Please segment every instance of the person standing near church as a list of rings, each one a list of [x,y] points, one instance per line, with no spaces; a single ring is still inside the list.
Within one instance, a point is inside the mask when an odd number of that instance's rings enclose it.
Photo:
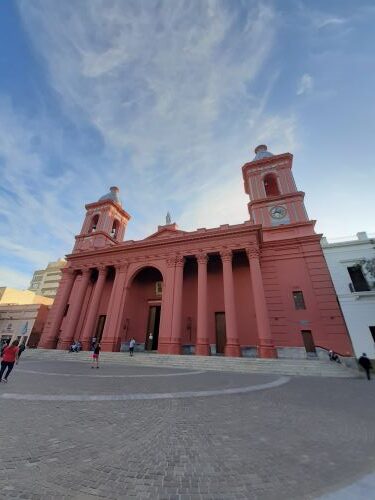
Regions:
[[[369,381],[371,379],[370,372],[371,368],[372,370],[372,365],[370,360],[367,356],[366,353],[363,353],[361,357],[359,358],[358,362],[361,367],[365,370],[367,378]]]
[[[134,351],[134,347],[136,343],[135,339],[132,337],[129,344],[129,352],[130,356],[133,356]]]
[[[95,368],[95,365],[98,370],[99,366],[99,356],[101,348],[99,343],[98,342],[95,346],[92,357],[93,359],[91,368]]]
[[[8,380],[9,375],[13,369],[15,362],[17,362],[19,349],[18,346],[19,343],[18,340],[14,340],[10,346],[7,346],[3,349],[0,373],[0,382],[7,383],[7,378]],[[5,370],[7,371],[4,378],[3,377]]]

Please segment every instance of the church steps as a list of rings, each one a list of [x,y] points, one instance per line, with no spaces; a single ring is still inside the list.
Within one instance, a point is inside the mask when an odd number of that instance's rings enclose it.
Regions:
[[[102,352],[100,358],[103,363],[116,363],[137,366],[162,367],[172,367],[196,370],[219,371],[225,371],[241,373],[254,373],[302,376],[319,376],[347,378],[358,377],[359,372],[335,363],[323,360],[291,359],[276,359],[239,358],[183,356],[164,355],[145,353],[136,353],[132,359],[128,353],[122,353]],[[91,352],[70,353],[65,351],[41,349],[29,350],[23,355],[25,359],[38,359],[56,361],[87,361],[91,359]]]

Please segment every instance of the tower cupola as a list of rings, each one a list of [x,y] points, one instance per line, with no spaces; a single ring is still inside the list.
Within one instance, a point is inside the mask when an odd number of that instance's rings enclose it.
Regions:
[[[126,226],[131,217],[122,207],[122,203],[119,194],[119,188],[115,186],[111,186],[108,193],[100,197],[98,201],[86,205],[86,216],[80,233],[76,238],[76,243],[73,252],[80,251],[84,251],[107,246],[112,246],[122,242],[124,237]]]
[[[292,171],[293,156],[289,153],[275,155],[269,152],[266,145],[260,145],[255,148],[255,157],[249,162],[242,167],[245,191],[249,195],[250,200],[248,207],[251,219],[255,224],[261,224],[265,227],[273,227],[309,221],[304,204],[304,193],[297,190]]]

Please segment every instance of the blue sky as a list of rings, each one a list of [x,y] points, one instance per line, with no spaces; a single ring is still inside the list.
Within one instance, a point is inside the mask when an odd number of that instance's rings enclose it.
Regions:
[[[310,218],[319,220],[315,229],[329,237],[346,236],[363,230],[374,232],[374,200],[375,74],[375,3],[370,0],[263,1],[239,0],[215,1],[89,0],[24,0],[0,2],[0,286],[27,287],[33,271],[70,252],[84,217],[84,204],[98,199],[112,185],[119,185],[124,207],[132,216],[125,238],[140,239],[155,231],[169,210],[182,230],[244,222],[248,217],[241,173],[241,165],[253,157],[254,146],[265,142],[273,153],[293,152],[296,185],[306,193],[306,205]]]

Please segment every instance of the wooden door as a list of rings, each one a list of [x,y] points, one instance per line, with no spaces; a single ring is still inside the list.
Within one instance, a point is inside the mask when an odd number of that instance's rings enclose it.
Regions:
[[[225,316],[225,312],[215,312],[215,318],[216,340],[216,353],[219,354],[223,354],[224,352],[225,347],[226,343],[226,333]]]
[[[301,333],[303,338],[304,344],[306,351],[308,357],[316,357],[316,351],[312,333],[310,330],[302,330]]]
[[[98,319],[98,321],[95,335],[96,341],[97,343],[101,342],[101,340],[103,332],[106,319],[106,315],[100,315]]]
[[[146,350],[150,351],[153,350],[157,350],[158,346],[158,338],[159,332],[160,316],[161,306],[151,306],[149,309],[148,321],[146,334],[145,345]]]

